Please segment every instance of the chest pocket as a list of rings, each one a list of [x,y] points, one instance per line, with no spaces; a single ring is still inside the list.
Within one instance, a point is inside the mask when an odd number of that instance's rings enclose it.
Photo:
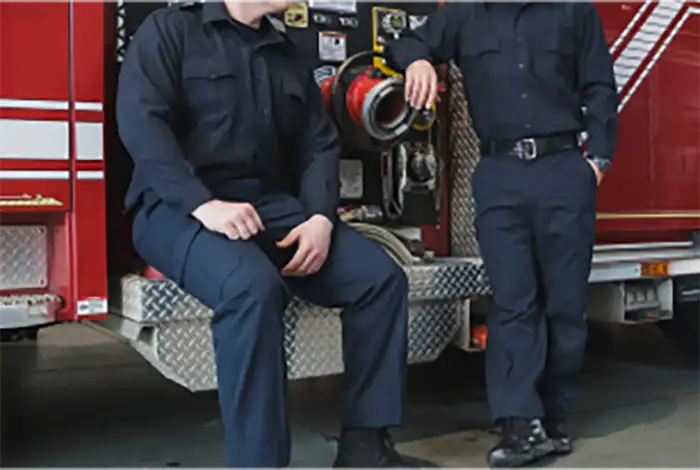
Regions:
[[[300,78],[290,73],[279,78],[278,85],[279,93],[277,93],[275,116],[278,128],[285,137],[290,137],[300,130],[305,122],[306,106],[305,85]]]
[[[577,54],[577,44],[574,28],[562,25],[559,27],[553,28],[542,31],[534,42],[533,53],[534,70],[539,77],[546,80],[564,80],[570,85],[574,85],[575,81]]]
[[[232,114],[237,105],[240,85],[236,72],[232,66],[225,61],[211,58],[188,58],[183,61],[182,67],[183,89],[188,110],[194,112],[199,117],[210,115]]]
[[[498,62],[501,58],[501,39],[491,32],[487,32],[483,31],[471,31],[462,38],[460,46],[459,67],[474,74],[488,73],[497,72],[498,66]]]

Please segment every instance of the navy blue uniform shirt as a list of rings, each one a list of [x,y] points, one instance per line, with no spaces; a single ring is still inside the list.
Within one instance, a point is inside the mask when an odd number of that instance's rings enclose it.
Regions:
[[[133,179],[126,198],[127,209],[133,207],[145,191],[152,190],[163,200],[188,214],[202,204],[228,192],[222,188],[236,184],[237,179],[259,178],[272,188],[296,193],[308,213],[334,217],[339,197],[339,170],[340,144],[336,129],[325,109],[320,91],[305,60],[284,34],[265,18],[258,30],[232,20],[222,1],[201,4],[181,5],[157,10],[146,18],[131,42],[121,69],[117,97],[117,120],[120,137],[135,163]]]
[[[600,19],[593,4],[584,2],[541,3],[533,2],[500,3],[496,2],[446,3],[421,27],[414,31],[407,31],[397,40],[389,44],[386,52],[389,65],[402,72],[415,60],[426,59],[438,64],[453,60],[462,72],[466,96],[477,135],[483,140],[518,139],[572,131],[588,131],[588,154],[612,160],[617,137],[617,118],[618,96],[612,62]]]

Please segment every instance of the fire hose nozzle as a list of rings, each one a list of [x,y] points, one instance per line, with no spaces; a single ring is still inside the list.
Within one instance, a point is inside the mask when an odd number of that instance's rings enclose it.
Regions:
[[[381,55],[373,51],[364,51],[350,57],[339,66],[335,75],[326,79],[320,85],[325,101],[342,134],[366,147],[392,147],[402,140],[412,129],[425,130],[431,127],[436,119],[435,110],[422,110],[413,108],[405,101],[405,83],[402,77],[387,77],[378,69],[371,66],[359,67],[352,67],[358,60],[370,56],[374,57]]]

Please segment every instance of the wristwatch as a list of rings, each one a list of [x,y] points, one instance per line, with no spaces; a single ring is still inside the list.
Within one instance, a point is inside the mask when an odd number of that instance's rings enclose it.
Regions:
[[[601,158],[594,155],[589,155],[589,160],[591,161],[597,166],[601,173],[605,173],[609,168],[612,162],[608,159]]]

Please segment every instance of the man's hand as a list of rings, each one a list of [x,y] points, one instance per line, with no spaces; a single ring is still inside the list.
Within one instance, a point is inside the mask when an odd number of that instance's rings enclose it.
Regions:
[[[427,109],[431,109],[438,97],[438,79],[437,74],[432,64],[426,60],[419,60],[410,64],[406,70],[405,77],[405,99],[414,108],[419,109],[423,108]]]
[[[599,168],[596,164],[596,163],[589,159],[586,159],[586,160],[593,170],[595,174],[597,183],[598,187],[599,186],[602,180],[603,176],[603,174]]]
[[[329,250],[333,225],[329,219],[321,215],[315,215],[305,222],[292,229],[286,237],[282,241],[277,242],[277,246],[281,248],[289,248],[294,242],[298,242],[298,247],[294,256],[282,270],[282,275],[293,276],[306,276],[317,272],[321,267],[325,261]]]
[[[235,203],[216,200],[212,200],[200,206],[191,213],[197,219],[209,230],[223,234],[232,240],[247,239],[264,230],[263,224],[255,208],[250,203]]]

